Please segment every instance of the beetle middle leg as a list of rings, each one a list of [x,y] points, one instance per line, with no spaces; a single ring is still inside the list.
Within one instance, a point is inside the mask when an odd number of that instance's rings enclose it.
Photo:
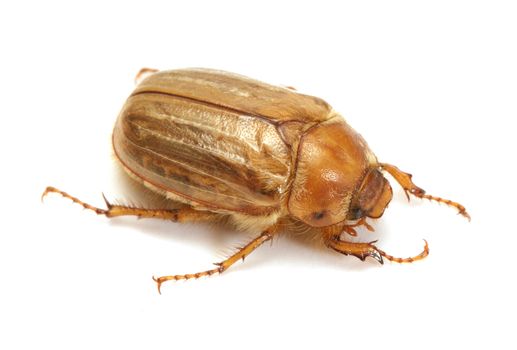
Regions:
[[[185,207],[177,209],[153,209],[139,208],[130,206],[116,205],[111,204],[103,195],[107,208],[107,209],[98,208],[82,201],[77,198],[72,196],[65,192],[49,186],[46,189],[42,195],[42,199],[49,193],[57,193],[66,198],[67,198],[80,205],[84,208],[93,211],[99,215],[104,215],[109,218],[120,216],[136,216],[140,218],[156,218],[178,222],[209,221],[218,217],[220,214],[204,211],[196,210],[190,207]]]
[[[264,231],[257,237],[242,247],[232,255],[223,261],[215,264],[218,267],[208,270],[195,273],[187,274],[173,275],[157,277],[153,277],[153,279],[157,284],[159,293],[161,294],[161,284],[166,281],[173,280],[181,280],[196,279],[201,277],[210,276],[216,273],[222,273],[239,260],[243,260],[257,248],[266,242],[272,239],[277,230],[277,226],[272,226]]]
[[[412,182],[412,175],[404,172],[399,169],[395,166],[388,164],[381,164],[382,169],[386,170],[403,188],[409,201],[409,193],[419,198],[425,198],[429,200],[439,202],[455,208],[458,210],[458,214],[462,215],[470,221],[471,217],[467,212],[465,207],[459,203],[446,199],[439,197],[426,194],[425,190],[424,190],[417,186]]]

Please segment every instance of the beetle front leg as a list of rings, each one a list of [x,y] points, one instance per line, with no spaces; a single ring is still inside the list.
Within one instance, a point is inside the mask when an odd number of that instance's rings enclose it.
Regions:
[[[326,246],[342,254],[347,255],[352,255],[358,258],[363,261],[368,257],[371,257],[378,261],[381,264],[383,264],[383,260],[382,256],[380,252],[374,244],[376,241],[371,242],[367,243],[363,243],[349,242],[341,240],[338,235],[336,236],[330,236],[325,238],[324,242]]]
[[[429,249],[427,241],[425,241],[425,246],[422,252],[416,256],[405,258],[399,258],[388,254],[374,245],[377,241],[366,243],[348,242],[341,239],[340,235],[332,234],[324,235],[324,243],[330,248],[344,255],[352,255],[363,261],[368,257],[372,257],[381,264],[383,264],[383,258],[386,258],[387,260],[399,263],[410,263],[425,258],[429,253]]]
[[[342,227],[343,231],[352,236],[357,236],[357,231],[354,229],[357,227],[365,226],[368,231],[373,232],[375,231],[373,227],[369,224],[366,221],[366,217],[359,219],[356,223],[352,224],[348,224]]]
[[[424,190],[417,186],[412,182],[412,175],[404,172],[399,169],[395,166],[388,164],[382,163],[380,167],[385,170],[402,186],[409,201],[409,193],[419,198],[423,198],[445,204],[452,207],[458,209],[458,213],[466,218],[470,221],[471,219],[464,206],[456,202],[446,199],[439,197],[426,194]]]
[[[190,207],[185,207],[177,209],[150,209],[133,207],[129,206],[116,205],[110,204],[103,194],[107,209],[98,208],[82,201],[77,198],[72,196],[65,192],[49,186],[46,189],[42,195],[42,199],[49,193],[57,193],[66,198],[67,198],[80,205],[84,208],[93,211],[99,215],[104,215],[109,218],[120,216],[136,216],[139,218],[156,218],[177,222],[209,221],[217,218],[219,214],[206,211],[202,211],[196,210]]]
[[[161,284],[166,281],[173,280],[181,280],[196,279],[201,277],[210,276],[216,273],[222,273],[236,262],[241,259],[243,260],[257,248],[267,241],[271,240],[276,232],[277,227],[273,226],[263,232],[257,237],[242,247],[235,253],[222,262],[216,263],[215,262],[216,268],[200,272],[189,274],[171,275],[169,276],[153,277],[153,279],[157,284],[159,293],[161,294]]]

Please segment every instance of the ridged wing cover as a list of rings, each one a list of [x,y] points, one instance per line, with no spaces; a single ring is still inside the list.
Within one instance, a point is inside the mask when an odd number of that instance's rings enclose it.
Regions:
[[[114,132],[113,141],[115,153],[127,171],[148,185],[186,203],[199,207],[222,212],[238,212],[250,215],[267,215],[279,210],[283,196],[287,190],[294,165],[294,147],[290,144],[296,141],[304,126],[328,118],[330,107],[319,99],[228,73],[209,70],[181,70],[156,73],[142,82],[128,99],[119,116]]]
[[[153,91],[181,96],[233,109],[247,114],[261,117],[277,123],[293,120],[304,122],[325,121],[331,108],[323,99],[298,93],[290,89],[272,85],[240,75],[223,71],[200,68],[196,69],[185,69],[159,72],[148,77],[136,88],[135,93]]]

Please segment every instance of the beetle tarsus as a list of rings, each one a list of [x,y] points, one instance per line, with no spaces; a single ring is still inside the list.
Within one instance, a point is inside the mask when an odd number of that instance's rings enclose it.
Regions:
[[[153,276],[153,280],[158,284],[158,290],[161,295],[161,286],[163,282],[170,280],[174,280],[176,281],[181,280],[196,279],[207,276],[210,276],[217,273],[221,273],[225,271],[236,262],[242,259],[242,260],[257,248],[265,242],[272,239],[276,229],[275,225],[265,231],[260,235],[247,244],[240,248],[239,250],[222,262],[214,263],[217,267],[216,268],[200,272],[189,274],[175,275],[156,277]]]
[[[421,260],[428,256],[429,252],[429,248],[427,240],[424,239],[425,245],[423,251],[419,254],[415,256],[406,258],[398,258],[388,254],[382,250],[376,247],[377,251],[381,254],[380,255],[390,261],[400,263],[411,263],[416,261]]]
[[[456,208],[458,210],[458,214],[463,216],[464,217],[469,221],[471,221],[471,218],[467,211],[465,207],[459,203],[446,199],[439,197],[426,194],[421,195],[416,197],[423,198],[440,203],[443,203],[448,206]]]
[[[51,193],[55,193],[59,194],[63,197],[71,200],[71,201],[80,205],[85,209],[93,211],[97,214],[100,215],[108,215],[109,210],[100,209],[82,201],[75,197],[69,194],[54,187],[50,186],[48,186],[45,190],[42,195],[42,200],[47,194]]]

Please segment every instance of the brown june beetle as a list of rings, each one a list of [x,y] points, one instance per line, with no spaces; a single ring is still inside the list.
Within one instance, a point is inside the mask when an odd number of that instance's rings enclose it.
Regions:
[[[457,209],[461,215],[470,218],[464,207],[458,203],[427,194],[413,183],[410,175],[391,165],[379,162],[362,137],[348,125],[342,117],[320,98],[302,94],[291,88],[274,86],[236,74],[210,69],[188,69],[160,71],[146,69],[148,76],[139,83],[122,108],[113,132],[113,146],[116,157],[128,174],[151,190],[183,205],[180,209],[146,209],[107,203],[107,209],[96,208],[50,186],[43,193],[56,192],[99,214],[111,217],[126,215],[171,220],[176,222],[211,221],[224,217],[239,228],[256,231],[258,236],[214,268],[197,273],[155,277],[159,289],[163,281],[196,278],[222,272],[265,242],[270,240],[292,222],[316,230],[326,246],[340,253],[361,258],[372,257],[383,264],[383,258],[397,262],[410,262],[421,259],[428,254],[427,241],[424,249],[419,255],[409,258],[394,258],[377,247],[372,243],[347,242],[345,234],[356,235],[355,227],[362,226],[372,230],[365,218],[377,219],[381,216],[392,198],[392,189],[382,172],[390,173],[407,194],[444,203]]]

